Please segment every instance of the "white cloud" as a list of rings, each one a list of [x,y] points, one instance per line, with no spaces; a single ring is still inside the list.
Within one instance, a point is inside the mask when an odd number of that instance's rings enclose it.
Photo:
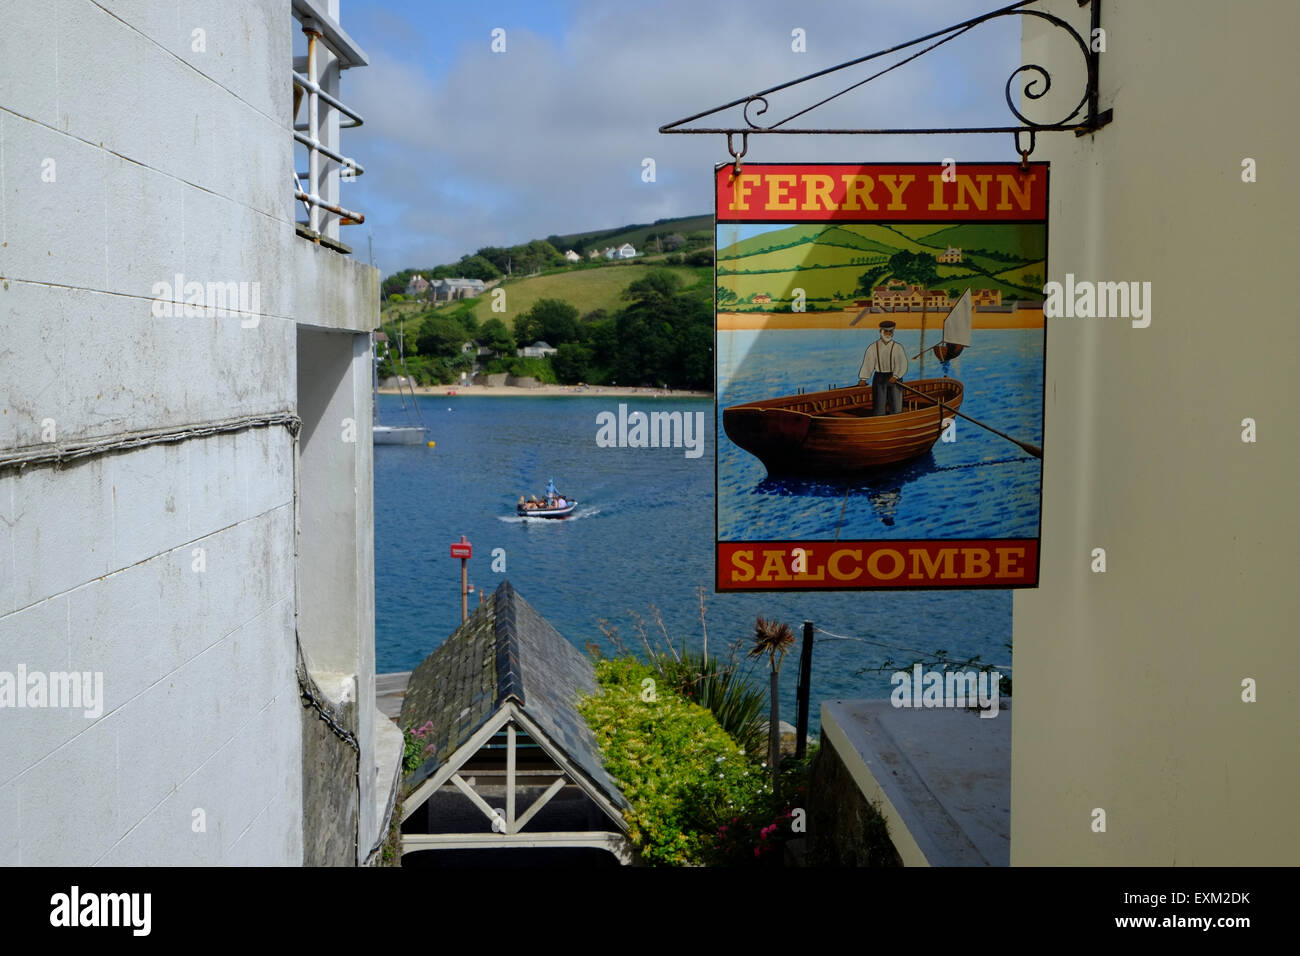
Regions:
[[[779,0],[670,0],[652,5],[583,3],[561,43],[520,28],[508,28],[508,53],[493,54],[487,42],[448,51],[450,62],[437,64],[437,79],[398,40],[404,33],[390,16],[373,37],[359,37],[373,65],[344,76],[344,96],[362,112],[367,123],[344,143],[368,168],[352,196],[375,235],[377,262],[385,272],[449,261],[484,245],[512,244],[537,237],[711,211],[713,164],[728,160],[722,136],[660,135],[658,126],[741,96],[906,40],[984,12],[988,0],[941,0],[925,4],[815,2],[794,9]],[[1011,124],[1002,95],[1006,78],[1019,63],[1019,17],[993,22],[797,121],[797,125],[894,127]],[[1013,158],[1009,136],[994,138],[753,136],[747,161],[839,161],[962,157],[978,160]],[[879,67],[871,62],[772,98],[768,122],[855,82]],[[641,183],[641,160],[648,155],[657,161],[657,183]],[[808,53],[790,52],[791,29],[806,30]],[[739,110],[701,122],[705,125],[739,125]]]

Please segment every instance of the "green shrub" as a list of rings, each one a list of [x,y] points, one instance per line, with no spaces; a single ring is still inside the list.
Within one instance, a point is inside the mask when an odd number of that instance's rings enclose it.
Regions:
[[[726,732],[748,754],[762,754],[767,742],[766,719],[768,704],[767,692],[754,687],[747,678],[735,669],[723,667],[716,656],[704,657],[703,652],[684,651],[680,656],[662,653],[656,654],[654,664],[673,689],[688,699],[708,709]]]
[[[511,361],[509,368],[510,374],[516,377],[530,376],[545,384],[555,384],[557,379],[550,362],[544,358],[517,358]]]
[[[707,710],[664,685],[660,671],[631,657],[597,661],[594,668],[602,694],[581,700],[579,709],[596,736],[605,766],[632,806],[625,814],[632,843],[647,863],[675,865],[701,864],[721,861],[719,835],[732,821],[747,817],[756,808],[767,810],[770,787],[759,763],[736,745]]]

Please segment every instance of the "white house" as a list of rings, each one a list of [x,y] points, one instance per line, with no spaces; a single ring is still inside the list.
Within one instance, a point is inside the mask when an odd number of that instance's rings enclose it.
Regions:
[[[614,258],[631,258],[637,255],[635,248],[629,243],[625,243],[615,250]]]
[[[364,150],[364,136],[339,130],[338,109],[305,85],[346,103],[342,71],[368,63],[323,0],[194,4],[193,21],[206,27],[207,49],[197,53],[165,5],[67,0],[54,18],[49,4],[6,4],[0,136],[9,170],[37,170],[5,178],[0,382],[0,689],[19,671],[58,692],[20,709],[0,706],[0,865],[353,865],[367,861],[385,837],[402,749],[402,735],[375,707],[370,333],[378,325],[379,271],[348,256],[340,220],[362,220],[329,154]],[[295,64],[291,11],[310,26],[311,55]],[[304,147],[292,133],[316,109],[320,136]],[[40,157],[57,160],[57,180],[41,181]]]
[[[533,343],[533,345],[522,348],[517,351],[517,356],[525,358],[543,358],[557,354],[558,350],[547,343],[540,340]]]
[[[582,258],[578,253],[571,249],[564,252],[564,257],[568,262],[573,263],[581,262]]]

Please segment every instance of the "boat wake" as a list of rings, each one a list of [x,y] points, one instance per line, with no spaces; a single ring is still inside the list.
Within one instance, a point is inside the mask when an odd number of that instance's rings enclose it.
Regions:
[[[504,515],[498,516],[498,520],[509,523],[536,525],[557,524],[562,524],[583,518],[592,517],[601,513],[601,509],[597,507],[576,508],[573,513],[562,519],[513,515]]]

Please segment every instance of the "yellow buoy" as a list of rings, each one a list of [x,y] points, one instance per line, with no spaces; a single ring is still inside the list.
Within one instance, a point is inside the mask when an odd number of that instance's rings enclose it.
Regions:
[[[431,440],[427,442],[427,447],[428,447],[432,448],[436,446],[436,442],[432,440]]]

